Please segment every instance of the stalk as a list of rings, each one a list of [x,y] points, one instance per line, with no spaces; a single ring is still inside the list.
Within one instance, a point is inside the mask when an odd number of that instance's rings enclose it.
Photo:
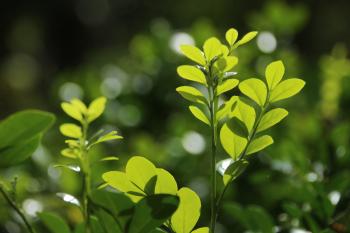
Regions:
[[[12,200],[0,184],[0,192],[6,201],[14,210],[20,217],[24,223],[29,233],[36,233],[25,216],[25,215],[20,207],[18,207],[16,203]]]

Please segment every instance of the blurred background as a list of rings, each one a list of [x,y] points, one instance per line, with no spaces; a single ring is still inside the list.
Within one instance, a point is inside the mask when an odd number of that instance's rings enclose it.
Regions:
[[[71,171],[53,167],[57,164],[68,164],[73,163],[59,154],[64,145],[64,137],[59,134],[58,125],[71,120],[60,110],[60,103],[77,97],[87,102],[104,94],[109,100],[105,114],[93,126],[91,133],[99,128],[116,129],[124,136],[124,140],[98,147],[91,153],[94,158],[104,155],[119,156],[120,160],[105,164],[96,162],[94,166],[94,185],[101,184],[100,174],[108,170],[124,170],[125,162],[133,155],[144,155],[158,166],[168,169],[176,178],[180,186],[189,186],[199,194],[202,200],[203,212],[199,225],[204,225],[208,221],[209,175],[209,160],[208,131],[188,112],[186,103],[175,91],[175,87],[187,83],[176,75],[176,66],[190,62],[179,53],[179,44],[194,44],[201,47],[206,37],[215,36],[223,40],[225,31],[231,27],[238,29],[241,35],[254,29],[260,32],[254,41],[238,50],[240,61],[238,68],[238,78],[263,77],[265,65],[274,60],[282,59],[286,66],[286,77],[300,77],[307,83],[301,94],[280,104],[289,110],[289,116],[270,132],[276,142],[262,153],[251,156],[248,171],[234,183],[227,194],[218,227],[217,233],[242,232],[270,232],[271,227],[277,232],[307,233],[312,232],[349,232],[350,209],[350,63],[348,52],[350,45],[349,15],[350,1],[344,0],[333,1],[221,0],[213,1],[191,0],[158,0],[148,1],[126,0],[77,0],[25,1],[1,1],[0,14],[0,117],[3,118],[16,111],[31,108],[46,110],[57,114],[57,123],[45,136],[42,145],[26,163],[0,172],[2,178],[9,180],[18,177],[18,197],[28,215],[35,221],[35,212],[45,210],[57,211],[73,225],[81,220],[81,215],[77,207],[62,200],[56,192],[80,195],[81,185],[79,176]],[[0,199],[0,232],[18,233],[22,232],[17,220]],[[219,158],[228,158],[222,150]]]

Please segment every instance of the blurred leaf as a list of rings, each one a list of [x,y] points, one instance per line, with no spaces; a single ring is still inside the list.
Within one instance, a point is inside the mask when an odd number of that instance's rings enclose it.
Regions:
[[[231,90],[237,86],[239,82],[237,79],[229,79],[222,82],[222,83],[218,85],[217,90],[217,96],[222,94],[226,92]]]
[[[81,127],[71,123],[65,123],[60,126],[60,132],[65,136],[73,138],[81,138],[82,136],[82,132]]]
[[[264,135],[254,139],[249,145],[247,150],[246,155],[252,154],[262,150],[268,146],[272,144],[273,144],[273,140],[271,136],[267,135]]]
[[[68,226],[64,220],[56,214],[48,212],[43,212],[38,214],[39,217],[51,233],[70,233],[70,230]]]
[[[273,90],[280,82],[285,72],[285,68],[283,62],[279,60],[269,64],[266,68],[265,73],[265,75],[269,90]]]
[[[168,220],[178,207],[179,203],[179,198],[175,196],[171,195],[161,194],[155,194],[157,195],[152,195],[144,198],[136,205],[134,214],[129,227],[128,233],[148,233],[163,224],[167,220]]]
[[[99,219],[95,216],[90,216],[90,224],[92,232],[93,233],[105,233],[105,232],[101,224]]]
[[[260,132],[265,130],[280,122],[282,120],[288,115],[288,111],[282,108],[275,108],[264,114],[257,128],[257,132]]]
[[[189,105],[189,109],[191,112],[197,119],[210,126],[210,123],[208,118],[202,110],[195,106],[191,105],[190,107]]]
[[[110,157],[105,157],[100,160],[101,161],[117,161],[120,159],[118,157],[112,156],[108,156]]]
[[[180,48],[182,52],[186,57],[199,64],[203,66],[206,64],[205,58],[203,53],[201,50],[194,46],[190,45],[181,45]]]
[[[232,163],[225,171],[225,172],[223,176],[223,181],[225,186],[227,185],[241,175],[245,170],[249,163],[247,160],[241,159],[243,160],[238,160]]]
[[[108,141],[115,140],[123,139],[123,137],[119,135],[117,131],[112,131],[108,133],[99,137],[96,141],[91,144],[90,146],[93,146],[100,143]]]
[[[108,100],[104,97],[99,97],[91,102],[88,108],[87,113],[87,118],[88,122],[91,122],[98,118],[104,111],[106,102]]]
[[[197,68],[198,67],[187,65],[182,65],[177,68],[177,72],[179,76],[185,79],[203,84],[203,85],[207,86],[206,78],[202,71]]]
[[[79,108],[80,107],[75,106],[70,103],[65,102],[61,104],[61,106],[63,110],[66,114],[74,119],[75,119],[81,122],[83,120],[83,116]]]
[[[254,78],[250,78],[250,79],[245,80],[240,83],[239,86],[240,91],[247,96],[253,100],[260,106],[264,106],[266,101],[267,94],[267,90],[266,86],[264,82],[258,79]]]
[[[303,80],[295,78],[291,78],[283,81],[277,85],[277,86],[272,92],[271,90],[270,101],[271,103],[288,98],[295,95],[300,92],[303,87],[304,87],[305,83]]]
[[[206,104],[207,102],[207,101],[204,96],[200,91],[193,87],[189,86],[182,86],[177,88],[176,87],[176,91],[184,98],[192,102],[203,104]]]
[[[191,232],[192,233],[209,233],[209,228],[207,227],[202,227],[200,228],[199,228]]]

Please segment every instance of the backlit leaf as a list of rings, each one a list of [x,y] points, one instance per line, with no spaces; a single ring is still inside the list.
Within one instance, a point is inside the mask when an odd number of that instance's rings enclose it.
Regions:
[[[267,94],[267,90],[266,86],[264,82],[258,79],[254,78],[250,78],[250,79],[245,80],[240,83],[239,86],[240,91],[247,96],[256,102],[258,105],[263,106],[265,105]]]
[[[208,61],[210,61],[215,57],[221,54],[222,54],[221,42],[216,38],[214,37],[210,37],[212,38],[207,39],[204,44],[203,47],[204,53],[207,60]]]
[[[176,91],[184,98],[192,102],[204,104],[207,102],[204,96],[200,91],[193,87],[189,86],[181,86],[177,88],[176,87]]]
[[[217,112],[216,117],[218,121],[223,119],[229,115],[234,109],[237,103],[238,97],[239,96],[232,96],[231,98],[222,105],[220,107]]]
[[[266,67],[265,74],[266,79],[269,90],[273,90],[280,82],[285,72],[285,68],[283,62],[279,60],[271,63]]]
[[[177,68],[177,72],[179,75],[181,77],[188,80],[200,83],[204,85],[207,85],[205,76],[202,71],[197,68],[194,66],[186,65],[182,65]]]
[[[244,35],[243,38],[238,41],[235,45],[237,47],[244,44],[249,42],[250,41],[255,38],[258,33],[257,31],[253,31],[251,32],[250,32]]]
[[[69,233],[71,232],[66,222],[59,216],[53,213],[45,212],[41,212],[43,213],[39,213],[38,215],[41,220],[50,232],[51,233]]]
[[[88,108],[87,113],[88,117],[87,118],[88,122],[92,122],[93,121],[100,116],[104,112],[105,106],[107,99],[104,97],[100,97],[91,102]]]
[[[80,110],[77,106],[75,106],[70,103],[65,102],[61,104],[61,106],[64,112],[69,116],[79,121],[81,121],[83,120],[83,116]]]
[[[243,160],[238,160],[231,164],[225,171],[225,172],[223,176],[223,181],[225,186],[229,183],[231,182],[241,175],[249,164],[247,160],[241,159]]]
[[[189,108],[192,114],[199,120],[208,125],[210,125],[210,122],[208,118],[202,110],[195,106],[191,105],[190,107],[189,105]]]
[[[120,159],[118,157],[112,156],[108,156],[110,157],[105,157],[99,161],[117,161]]]
[[[209,233],[209,228],[207,227],[202,227],[200,228],[199,228],[191,232],[192,233]]]
[[[277,108],[270,110],[270,111],[263,115],[257,129],[257,132],[260,132],[269,128],[278,123],[288,115],[288,111],[282,108]]]
[[[61,154],[66,157],[71,158],[78,158],[79,156],[78,150],[70,148],[66,148],[62,150],[61,149]]]
[[[176,181],[172,175],[167,171],[163,169],[159,168],[158,167],[156,171],[157,175],[157,179],[155,189],[155,194],[169,194],[176,195],[178,188]]]
[[[235,79],[229,79],[227,80],[226,80],[222,83],[218,85],[217,90],[217,95],[220,95],[230,90],[231,90],[237,86],[239,82],[239,80]]]
[[[79,109],[79,110],[82,114],[86,114],[87,112],[87,108],[85,104],[80,100],[76,98],[75,98],[70,101],[73,106],[78,109]]]
[[[179,190],[177,194],[180,199],[180,203],[178,208],[171,218],[171,225],[173,230],[177,233],[189,233],[194,227],[199,219],[201,207],[201,202],[199,196],[195,192],[188,188],[184,187]]]
[[[293,78],[285,80],[278,84],[278,86],[272,91],[271,92],[270,98],[270,102],[276,102],[293,96],[300,92],[303,87],[304,87],[305,83],[303,80],[295,78]]]
[[[96,140],[96,142],[92,143],[92,145],[91,146],[107,141],[123,139],[123,137],[119,135],[117,131],[112,131],[108,133],[104,135],[103,135]]]
[[[238,58],[234,56],[225,56],[227,57],[222,57],[215,62],[215,67],[219,70],[223,72],[226,72],[232,70],[234,66],[236,66],[238,62]]]
[[[237,102],[237,104],[234,110],[233,111],[230,115],[230,117],[235,117],[235,116],[239,119],[244,122],[247,128],[249,133],[250,133],[254,125],[256,117],[255,109],[248,104],[246,103],[244,99],[240,97]]]
[[[60,126],[60,132],[65,136],[73,138],[81,138],[82,136],[82,132],[81,127],[71,123],[65,123]]]
[[[273,140],[271,136],[267,135],[263,135],[253,140],[249,145],[246,153],[247,155],[255,153],[262,150],[268,146],[272,144],[273,144]]]
[[[238,31],[236,29],[232,28],[231,28],[226,32],[225,36],[226,40],[228,43],[228,44],[232,46],[236,41],[238,37]]]
[[[247,143],[247,139],[236,134],[230,129],[226,123],[222,126],[222,127],[220,131],[220,138],[221,144],[227,153],[235,160],[238,158],[244,149]]]
[[[205,58],[203,52],[198,48],[194,46],[190,45],[181,45],[180,48],[182,52],[186,57],[199,64],[203,66],[206,64]]]

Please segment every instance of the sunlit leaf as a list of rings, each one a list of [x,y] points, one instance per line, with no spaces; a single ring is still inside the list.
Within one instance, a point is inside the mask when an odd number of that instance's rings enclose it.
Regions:
[[[61,106],[64,112],[69,116],[79,121],[81,121],[83,120],[83,116],[81,111],[80,111],[79,107],[75,106],[74,105],[70,103],[65,102],[61,104]]]
[[[204,96],[200,91],[193,87],[189,86],[181,86],[177,88],[176,87],[176,91],[184,98],[192,102],[204,104],[207,102]]]
[[[258,33],[257,31],[253,31],[251,32],[250,32],[244,35],[235,45],[235,47],[237,47],[249,42],[250,41],[255,38]]]
[[[240,91],[247,96],[256,102],[258,105],[263,106],[265,105],[267,94],[267,90],[266,86],[264,82],[258,79],[254,78],[250,78],[250,79],[245,80],[240,83],[239,86]]]
[[[73,138],[81,138],[82,136],[82,132],[81,127],[71,123],[65,123],[60,126],[60,132],[65,136]]]
[[[80,100],[76,98],[75,98],[70,101],[73,106],[79,110],[82,114],[86,114],[87,112],[87,108],[85,104]]]
[[[303,80],[295,78],[291,78],[283,81],[276,86],[276,88],[272,91],[271,92],[270,98],[270,102],[276,102],[293,96],[300,92],[303,87],[304,87],[305,83]]]
[[[217,89],[217,93],[215,94],[220,95],[226,92],[231,90],[237,86],[239,82],[239,80],[235,79],[229,79],[227,80],[226,80],[222,83],[218,85]]]
[[[118,157],[112,156],[108,156],[110,157],[105,157],[100,160],[101,161],[117,161],[120,159]]]
[[[213,37],[212,37],[208,39],[204,42],[203,49],[207,61],[210,61],[215,57],[221,54],[222,53],[221,48],[221,43],[217,38]]]
[[[155,194],[169,194],[176,195],[178,189],[176,181],[172,175],[167,171],[163,169],[159,168],[158,167],[156,171],[157,175],[157,179],[155,189]]]
[[[180,204],[176,211],[171,218],[171,225],[173,230],[177,233],[189,233],[194,227],[199,219],[201,207],[201,202],[199,196],[195,192],[188,188],[184,187],[178,191],[178,195],[180,199]]]
[[[234,56],[225,56],[227,57],[222,57],[215,62],[215,67],[217,67],[217,69],[223,72],[226,72],[232,70],[232,68],[236,66],[238,62],[238,58]]]
[[[208,125],[210,125],[210,122],[208,118],[202,110],[195,106],[191,105],[190,107],[189,105],[189,108],[192,114],[199,120]]]
[[[256,117],[255,109],[253,107],[246,103],[246,101],[242,98],[240,96],[236,106],[232,112],[230,116],[231,117],[236,117],[241,120],[245,124],[247,128],[249,133],[250,133],[254,125]]]
[[[185,79],[203,84],[203,85],[207,85],[206,79],[205,76],[202,71],[197,68],[198,67],[187,65],[182,65],[177,68],[177,72],[179,76]]]
[[[221,144],[227,153],[235,160],[238,158],[244,149],[247,143],[247,139],[236,134],[229,128],[227,124],[224,124],[221,129],[220,132],[220,138]]]
[[[234,180],[242,174],[248,165],[249,164],[247,160],[241,159],[243,160],[238,160],[232,163],[225,171],[225,172],[223,176],[223,181],[225,186]]]
[[[271,136],[267,135],[263,135],[253,140],[249,145],[246,153],[247,155],[255,153],[262,150],[268,146],[272,144],[273,144],[273,140]]]
[[[207,227],[202,227],[200,228],[199,228],[191,232],[192,233],[209,233],[209,228]]]
[[[123,137],[119,135],[117,131],[112,131],[108,133],[99,137],[95,142],[91,144],[91,146],[104,142],[108,141],[115,140],[123,139]]]
[[[223,56],[228,56],[229,52],[229,50],[227,46],[222,44],[221,47],[221,51]]]
[[[263,115],[257,129],[257,132],[260,132],[269,128],[278,123],[282,120],[288,115],[288,111],[282,108],[277,108],[270,110],[270,111]]]
[[[61,149],[61,153],[64,157],[73,158],[78,158],[79,156],[79,152],[75,149],[70,148],[66,148],[62,150]]]
[[[273,90],[280,82],[285,72],[285,68],[283,62],[279,60],[271,63],[266,67],[265,74],[266,79],[269,90]]]
[[[180,48],[182,52],[186,57],[199,64],[203,66],[206,64],[205,58],[203,52],[198,48],[194,46],[190,45],[181,45]]]
[[[171,217],[171,215],[175,212],[179,205],[179,198],[176,196],[164,194],[155,194],[157,195],[152,195],[144,198],[137,204],[135,208],[135,212],[132,218],[128,232],[129,233],[148,233],[156,228],[160,226]]]
[[[45,212],[41,212],[43,213],[39,213],[38,215],[41,220],[50,232],[51,233],[69,233],[71,232],[68,225],[67,224],[61,217],[53,213]]]
[[[232,28],[231,28],[226,32],[225,36],[226,40],[228,43],[228,44],[232,46],[236,41],[238,37],[238,31],[236,29]]]
[[[93,121],[100,116],[104,112],[105,106],[107,99],[104,97],[100,97],[91,102],[88,108],[87,113],[88,117],[87,118],[88,122],[92,122]]]
[[[218,121],[223,119],[229,115],[234,109],[237,103],[238,97],[239,96],[232,96],[231,98],[222,105],[220,107],[217,112],[216,117]]]

